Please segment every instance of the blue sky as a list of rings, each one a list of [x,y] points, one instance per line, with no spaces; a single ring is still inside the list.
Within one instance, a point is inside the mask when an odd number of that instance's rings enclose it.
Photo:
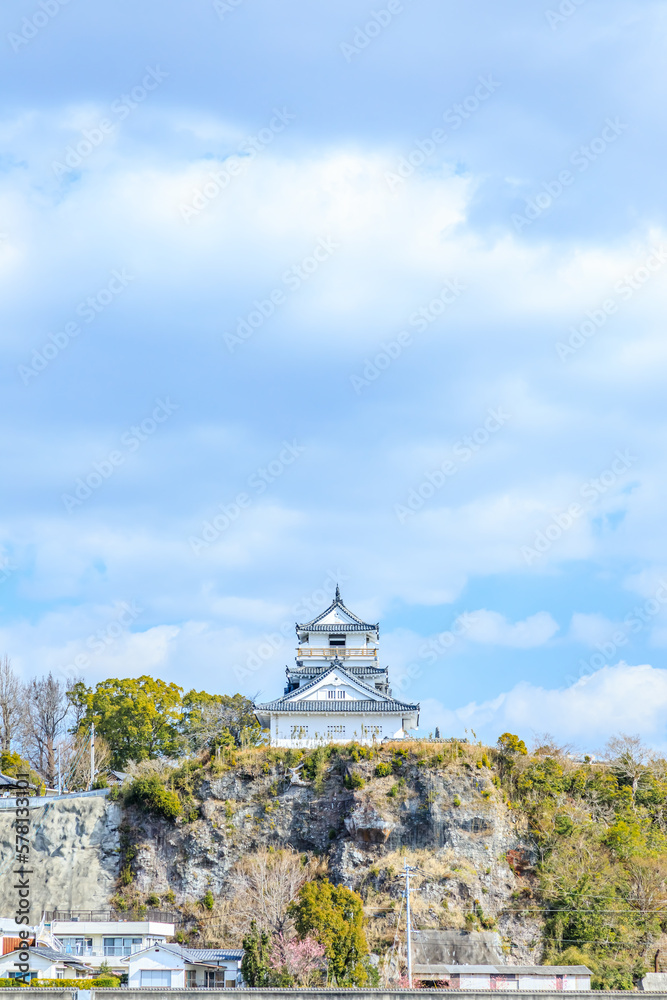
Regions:
[[[664,539],[666,296],[664,3],[566,0],[559,3],[417,0],[386,3],[241,0],[146,1],[10,0],[1,11],[0,211],[3,449],[1,643],[26,678],[49,670],[93,684],[104,677],[149,674],[211,691],[277,695],[293,652],[293,621],[327,605],[337,580],[351,609],[382,624],[382,654],[402,695],[421,702],[424,732],[542,733],[593,751],[614,731],[639,732],[654,746],[667,748],[667,546]]]

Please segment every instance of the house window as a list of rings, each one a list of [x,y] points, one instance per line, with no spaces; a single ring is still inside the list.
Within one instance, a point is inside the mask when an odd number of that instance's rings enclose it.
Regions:
[[[196,969],[187,969],[186,972],[186,988],[194,988],[197,986],[196,975]]]
[[[92,938],[74,937],[64,937],[61,940],[65,953],[75,955],[86,955],[92,954]]]
[[[171,970],[141,970],[140,977],[140,986],[150,988],[171,988]]]
[[[138,937],[103,937],[103,945],[104,955],[112,957],[121,957],[130,955],[139,950],[142,944],[142,938]]]
[[[346,644],[346,638],[345,634],[331,634],[329,638],[329,646],[344,647]]]

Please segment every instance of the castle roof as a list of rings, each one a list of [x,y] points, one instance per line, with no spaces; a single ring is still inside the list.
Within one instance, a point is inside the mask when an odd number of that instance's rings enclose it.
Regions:
[[[394,713],[403,715],[419,711],[419,705],[405,703],[381,694],[361,681],[356,677],[346,672],[339,660],[335,659],[328,670],[291,692],[271,702],[253,705],[255,713],[280,712],[290,713],[299,712],[331,714],[340,712],[372,714],[377,713]],[[339,681],[347,682],[359,697],[340,700],[303,697],[308,693],[320,686],[324,687],[331,674]]]
[[[337,586],[332,604],[320,614],[309,622],[301,624],[296,623],[296,631],[318,631],[327,632],[338,631],[342,632],[363,631],[375,631],[379,633],[379,623],[373,624],[366,623],[347,608],[344,604],[341,597],[339,587]]]

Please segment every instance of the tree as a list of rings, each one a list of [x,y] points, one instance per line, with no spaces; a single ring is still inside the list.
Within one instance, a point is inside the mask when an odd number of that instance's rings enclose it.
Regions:
[[[5,654],[0,665],[0,751],[8,753],[12,750],[12,742],[17,739],[22,722],[25,716],[23,695],[21,682],[13,670],[9,657]]]
[[[310,936],[300,939],[286,940],[282,933],[274,937],[271,955],[269,959],[269,966],[279,977],[281,985],[306,987],[311,986],[316,976],[320,973],[324,966],[325,948]]]
[[[501,754],[506,755],[513,755],[517,754],[526,755],[528,752],[525,742],[516,735],[506,732],[499,737],[497,741],[497,747]]]
[[[625,785],[631,787],[632,802],[634,806],[637,791],[641,784],[650,780],[654,761],[653,754],[642,742],[639,736],[632,736],[622,733],[617,736],[610,738],[605,746],[604,755],[609,762],[612,771],[621,785]]]
[[[94,722],[97,731],[108,743],[112,752],[112,767],[123,769],[130,760],[139,761],[178,753],[181,746],[179,727],[181,716],[181,687],[144,675],[135,679],[110,679],[97,684],[96,688],[85,695],[86,709],[79,726],[88,726]]]
[[[238,745],[255,745],[261,741],[261,729],[252,709],[252,701],[238,693],[234,695],[211,695],[203,691],[198,692],[193,689],[183,697],[183,709],[182,732],[193,750],[227,743]]]
[[[343,886],[335,886],[326,879],[304,883],[299,893],[299,900],[289,908],[296,919],[296,929],[302,939],[312,935],[325,949],[328,965],[329,974],[337,986],[363,986],[369,978],[365,960],[369,950],[363,926],[363,902],[359,894]]]
[[[258,930],[256,922],[252,920],[250,932],[243,940],[244,955],[242,960],[241,969],[244,981],[251,988],[265,987],[270,983],[270,971],[269,962],[271,950],[271,939],[268,932]]]
[[[255,921],[260,928],[274,935],[288,930],[291,917],[289,909],[291,903],[297,899],[300,889],[312,875],[316,866],[315,861],[305,862],[301,855],[287,848],[279,850],[260,850],[241,859],[229,877],[229,885],[232,892],[235,913],[238,920]]]
[[[51,788],[56,780],[56,746],[60,737],[64,735],[69,706],[64,685],[50,674],[46,677],[32,680],[25,691],[28,700],[27,741],[28,758],[37,771],[41,773]]]

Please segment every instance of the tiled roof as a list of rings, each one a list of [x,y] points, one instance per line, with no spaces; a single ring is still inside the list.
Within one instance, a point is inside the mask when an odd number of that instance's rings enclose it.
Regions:
[[[340,595],[340,590],[337,586],[334,600],[330,606],[309,622],[296,625],[297,631],[304,630],[329,631],[338,630],[342,632],[348,631],[379,630],[379,625],[366,623],[348,609],[344,604]],[[343,620],[342,615],[348,616],[349,621]],[[325,618],[329,620],[324,622]]]
[[[290,713],[299,712],[328,714],[337,713],[361,713],[365,714],[384,713],[402,713],[419,711],[420,705],[403,703],[393,699],[358,701],[348,699],[344,701],[334,700],[317,700],[287,701],[280,699],[276,701],[253,706],[256,711],[270,711]]]
[[[329,714],[333,712],[362,713],[419,711],[419,705],[407,704],[385,696],[377,697],[377,692],[346,672],[339,661],[334,661],[335,665],[306,684],[272,702],[253,705],[255,711],[316,712]],[[301,699],[300,695],[310,690],[324,679],[331,673],[335,673],[374,697],[363,699],[341,699],[313,700]]]
[[[244,954],[244,949],[198,949],[184,948],[185,955],[191,958],[195,961],[213,961],[236,960],[241,959]]]

